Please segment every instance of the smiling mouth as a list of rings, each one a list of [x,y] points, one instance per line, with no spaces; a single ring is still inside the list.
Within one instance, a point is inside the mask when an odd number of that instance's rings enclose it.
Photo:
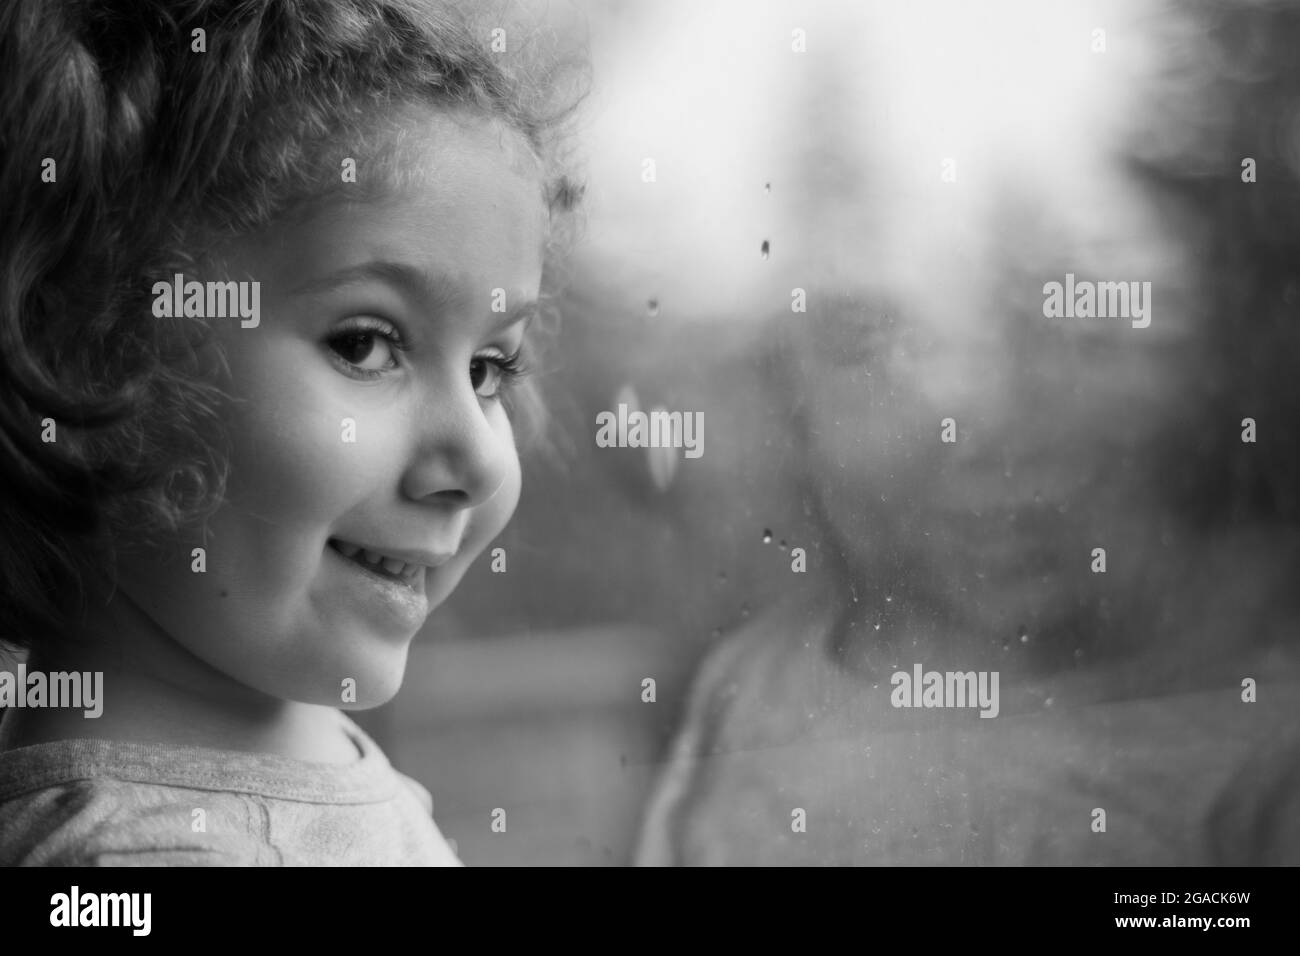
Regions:
[[[328,542],[329,546],[343,557],[356,564],[362,568],[383,578],[413,586],[424,572],[431,566],[425,564],[408,562],[340,540],[332,538]]]

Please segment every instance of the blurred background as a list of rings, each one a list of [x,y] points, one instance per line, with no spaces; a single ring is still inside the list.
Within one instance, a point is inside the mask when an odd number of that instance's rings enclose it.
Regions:
[[[1224,656],[1294,646],[1297,500],[1295,370],[1300,158],[1300,12],[1295,4],[952,2],[816,3],[624,0],[544,5],[556,31],[587,37],[593,80],[579,131],[587,181],[583,232],[541,382],[553,415],[548,446],[526,455],[523,501],[504,536],[507,572],[491,572],[491,548],[414,644],[403,690],[391,706],[358,716],[399,767],[431,789],[438,823],[468,864],[625,864],[701,658],[790,598],[884,606],[896,590],[991,647],[1021,640],[1027,674],[1156,656],[1151,681],[1183,689],[1213,679]],[[619,405],[703,413],[703,456],[653,465],[647,449],[596,447],[596,415]],[[1043,285],[1066,276],[1152,283],[1152,324],[1043,317]],[[1085,556],[1101,540],[1113,557],[1103,588]],[[939,421],[951,415],[962,438],[945,458]],[[808,573],[791,573],[792,547],[807,550]],[[1244,417],[1258,421],[1257,443],[1240,441]],[[1242,158],[1256,160],[1257,182],[1242,182]],[[507,810],[507,832],[491,831],[493,809]],[[655,701],[643,701],[642,679],[655,679]]]

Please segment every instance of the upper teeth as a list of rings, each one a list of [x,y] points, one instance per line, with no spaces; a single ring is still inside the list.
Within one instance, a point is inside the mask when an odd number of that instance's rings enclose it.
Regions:
[[[411,564],[343,542],[337,542],[337,548],[345,557],[352,558],[358,556],[369,564],[382,566],[384,570],[391,574],[404,575],[414,573],[420,566],[415,564]]]

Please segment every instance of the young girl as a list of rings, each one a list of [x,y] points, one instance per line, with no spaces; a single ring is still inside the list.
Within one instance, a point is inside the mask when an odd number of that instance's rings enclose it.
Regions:
[[[405,0],[69,4],[29,0],[6,5],[0,24],[5,95],[0,122],[6,215],[0,219],[0,451],[0,638],[28,656],[1,673],[0,864],[458,864],[432,819],[429,793],[391,768],[377,746],[339,711],[382,705],[400,688],[410,640],[511,516],[521,488],[512,417],[541,421],[523,374],[551,258],[579,192],[563,170],[560,132],[575,103],[558,73],[522,62],[515,27]],[[94,708],[66,692],[103,687]]]

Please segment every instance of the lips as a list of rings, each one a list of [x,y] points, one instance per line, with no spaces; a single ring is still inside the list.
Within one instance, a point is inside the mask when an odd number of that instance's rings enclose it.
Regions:
[[[422,574],[429,569],[441,565],[452,557],[452,553],[417,550],[380,548],[366,546],[332,537],[328,542],[331,548],[349,560],[372,572],[391,579],[414,585]]]
[[[408,640],[423,624],[431,610],[436,576],[433,566],[448,558],[435,552],[409,552],[396,549],[382,549],[340,539],[330,539],[325,550],[333,554],[334,558],[326,558],[326,586],[320,600],[332,609],[328,614],[343,614],[364,620],[373,632],[398,641]]]

